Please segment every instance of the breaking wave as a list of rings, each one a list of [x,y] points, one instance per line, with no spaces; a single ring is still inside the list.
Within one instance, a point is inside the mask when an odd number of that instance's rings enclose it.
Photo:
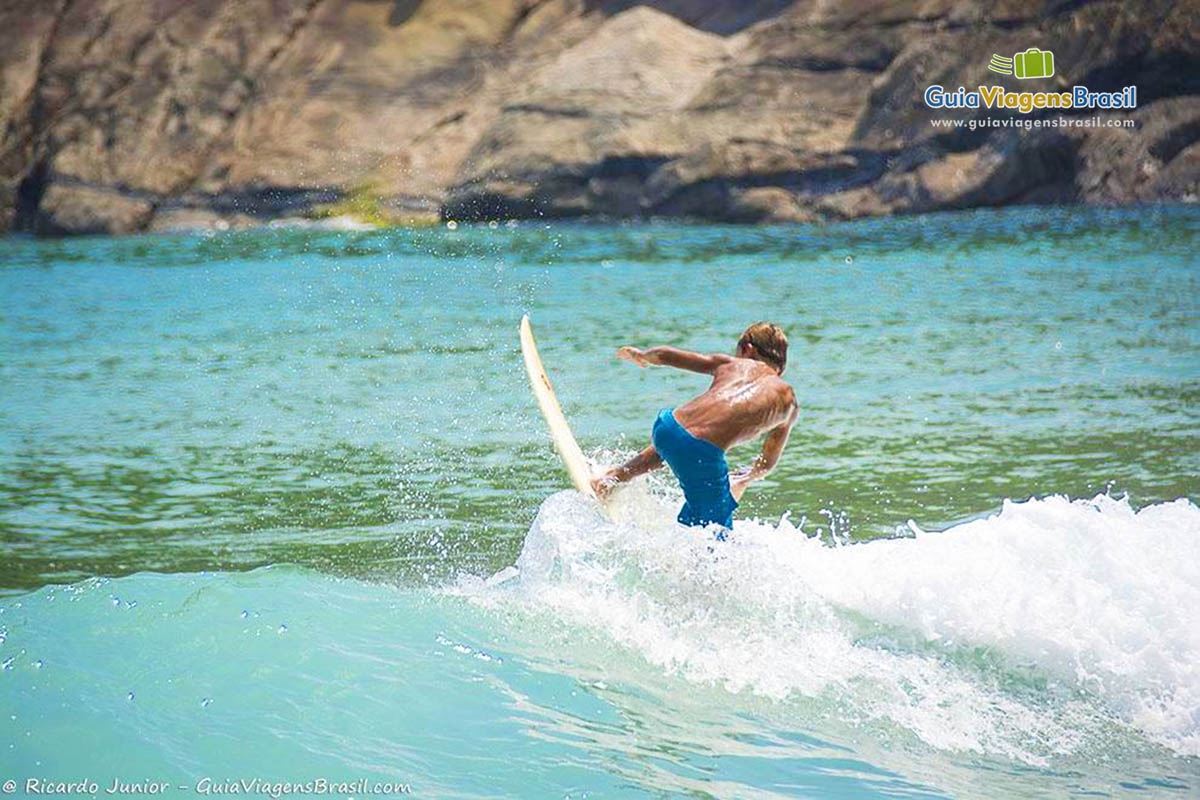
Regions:
[[[1183,755],[1200,755],[1200,630],[1193,613],[1200,605],[1200,508],[1183,499],[1135,510],[1126,500],[1103,495],[1084,501],[1057,496],[1003,504],[1000,512],[935,533],[909,523],[911,536],[832,547],[784,518],[776,523],[739,519],[727,541],[675,525],[663,500],[635,485],[618,498],[611,521],[592,502],[573,492],[560,492],[543,502],[516,564],[486,581],[464,581],[456,588],[483,603],[519,606],[600,632],[671,674],[777,699],[783,707],[816,702],[855,723],[899,726],[938,749],[992,753],[1039,765],[1060,754],[1093,752],[1141,738]]]

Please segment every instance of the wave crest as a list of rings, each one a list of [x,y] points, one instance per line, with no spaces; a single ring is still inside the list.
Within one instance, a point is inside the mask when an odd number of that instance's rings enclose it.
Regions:
[[[738,520],[728,541],[675,525],[664,502],[636,487],[624,492],[611,522],[578,493],[562,491],[543,502],[515,568],[495,576],[483,592],[551,613],[573,624],[595,628],[673,674],[788,701],[832,702],[846,718],[901,726],[938,748],[996,753],[1033,763],[1125,736],[1131,730],[1180,754],[1200,756],[1200,632],[1191,611],[1200,606],[1200,508],[1183,499],[1136,510],[1125,500],[1104,495],[1077,501],[1058,496],[1004,504],[999,513],[934,533],[910,524],[915,536],[830,547],[790,523]]]

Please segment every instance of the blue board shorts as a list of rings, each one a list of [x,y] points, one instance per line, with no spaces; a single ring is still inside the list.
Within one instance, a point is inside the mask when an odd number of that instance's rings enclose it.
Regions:
[[[682,487],[686,501],[677,518],[680,523],[689,526],[703,526],[715,523],[732,529],[732,515],[738,504],[731,494],[729,472],[724,451],[714,444],[690,434],[675,418],[672,409],[663,409],[658,415],[652,427],[651,441],[657,452],[671,468]]]

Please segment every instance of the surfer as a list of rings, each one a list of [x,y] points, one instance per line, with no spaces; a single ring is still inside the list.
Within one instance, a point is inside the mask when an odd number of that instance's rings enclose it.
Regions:
[[[660,467],[666,461],[680,482],[686,501],[677,519],[683,525],[702,526],[715,523],[732,528],[732,515],[747,486],[774,470],[799,412],[792,387],[781,379],[787,360],[787,339],[782,329],[773,324],[757,323],[747,328],[738,341],[735,355],[698,353],[665,346],[643,350],[630,346],[620,347],[616,356],[642,367],[661,365],[712,375],[710,388],[686,404],[659,412],[651,431],[651,445],[624,464],[591,481],[598,496],[607,496],[616,486]],[[765,434],[761,451],[750,465],[730,474],[724,453],[731,447]]]

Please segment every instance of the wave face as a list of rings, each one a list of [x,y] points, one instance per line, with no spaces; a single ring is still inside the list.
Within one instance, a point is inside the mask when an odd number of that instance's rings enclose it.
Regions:
[[[1037,765],[1063,754],[1095,755],[1153,742],[1181,755],[1200,755],[1200,630],[1193,613],[1200,605],[1200,508],[1183,499],[1136,510],[1126,501],[1102,495],[1086,501],[1056,497],[1004,503],[1000,513],[933,533],[910,524],[912,536],[832,547],[789,522],[737,521],[728,542],[667,523],[663,501],[633,487],[619,500],[612,522],[576,493],[562,492],[544,502],[526,539],[516,568],[497,574],[487,585],[459,585],[487,603],[517,603],[599,631],[670,673],[787,703],[825,703],[846,721],[898,727],[939,749],[995,754]]]

